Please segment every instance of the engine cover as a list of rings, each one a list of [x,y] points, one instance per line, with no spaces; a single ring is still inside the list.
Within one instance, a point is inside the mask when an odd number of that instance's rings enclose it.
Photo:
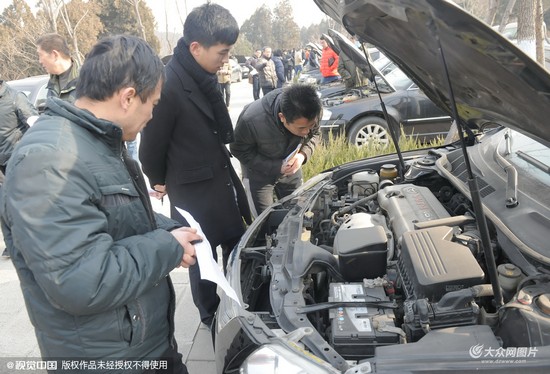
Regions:
[[[418,222],[423,222],[437,219],[450,217],[449,214],[429,189],[425,187],[406,184],[389,186],[383,189],[378,192],[378,200],[381,208],[385,210],[389,219],[390,225],[396,239],[400,241],[401,237],[404,233],[415,229],[414,224]]]
[[[427,298],[431,301],[438,301],[445,293],[465,288],[482,283],[484,278],[484,273],[468,247],[451,241],[453,234],[453,228],[445,226],[431,228],[407,232],[403,234],[398,264],[401,275],[405,285],[407,297]]]

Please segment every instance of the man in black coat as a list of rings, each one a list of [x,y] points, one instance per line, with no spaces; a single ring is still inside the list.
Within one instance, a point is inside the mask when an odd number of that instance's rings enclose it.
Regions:
[[[201,226],[212,248],[212,255],[217,259],[216,246],[221,245],[224,268],[231,251],[245,231],[245,222],[250,223],[251,218],[243,186],[230,161],[230,154],[225,144],[233,142],[233,128],[228,111],[218,86],[216,73],[229,58],[229,51],[237,39],[239,32],[238,24],[228,10],[216,4],[208,3],[193,10],[186,18],[183,37],[179,40],[172,58],[166,66],[167,79],[162,91],[161,100],[153,113],[153,118],[142,134],[140,149],[140,161],[153,189],[169,195],[172,218],[184,222],[184,218],[176,211],[175,206],[191,213]],[[199,310],[202,322],[210,327],[219,302],[214,283],[200,279],[200,269],[196,265],[190,268],[190,282],[194,302]]]
[[[235,130],[235,140],[231,145],[231,151],[242,164],[243,177],[248,180],[250,193],[258,214],[272,204],[274,192],[278,199],[288,195],[302,184],[302,177],[301,166],[310,159],[320,138],[319,125],[322,109],[322,105],[314,86],[302,84],[295,84],[282,89],[277,89],[267,94],[261,99],[246,106],[239,117]]]

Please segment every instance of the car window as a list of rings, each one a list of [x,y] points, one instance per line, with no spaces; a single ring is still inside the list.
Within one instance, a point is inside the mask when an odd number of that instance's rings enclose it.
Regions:
[[[386,79],[391,83],[396,90],[403,90],[407,89],[411,86],[413,82],[407,77],[403,71],[396,67],[387,74],[385,74]]]

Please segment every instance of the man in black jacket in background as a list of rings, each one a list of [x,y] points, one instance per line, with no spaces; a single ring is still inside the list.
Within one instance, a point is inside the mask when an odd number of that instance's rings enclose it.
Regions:
[[[289,195],[302,183],[302,176],[301,167],[312,155],[320,137],[319,130],[319,121],[322,110],[322,105],[314,87],[310,85],[295,84],[282,89],[277,89],[267,94],[260,100],[252,103],[245,107],[238,120],[235,130],[235,141],[230,146],[231,151],[242,164],[243,178],[248,180],[250,193],[258,215],[273,203],[273,193],[279,198]]]

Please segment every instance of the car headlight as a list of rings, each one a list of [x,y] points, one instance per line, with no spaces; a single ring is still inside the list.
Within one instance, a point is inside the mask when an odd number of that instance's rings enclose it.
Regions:
[[[332,115],[332,113],[329,109],[323,108],[323,112],[321,120],[322,120],[326,121],[330,119]]]
[[[240,374],[273,374],[278,373],[293,374],[315,373],[324,374],[341,373],[326,362],[315,356],[305,351],[299,353],[294,351],[288,347],[277,344],[268,344],[260,347],[244,360],[240,368]]]

